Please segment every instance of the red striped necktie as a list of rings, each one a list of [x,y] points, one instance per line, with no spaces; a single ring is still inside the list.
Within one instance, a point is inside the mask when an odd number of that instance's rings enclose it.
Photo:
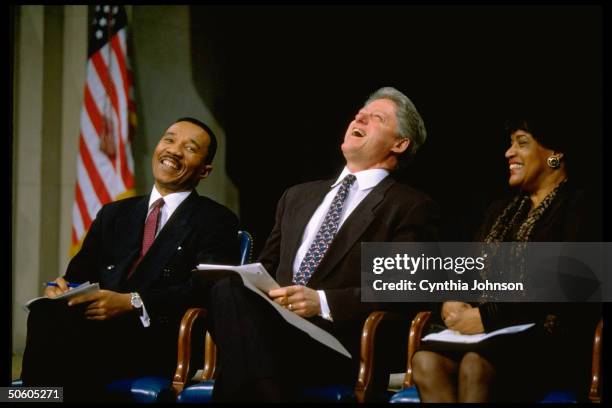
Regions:
[[[149,249],[155,239],[158,230],[161,213],[161,208],[165,203],[162,197],[160,198],[152,204],[152,209],[146,219],[144,229],[142,244],[140,254],[127,276],[127,280],[131,277],[135,269]]]

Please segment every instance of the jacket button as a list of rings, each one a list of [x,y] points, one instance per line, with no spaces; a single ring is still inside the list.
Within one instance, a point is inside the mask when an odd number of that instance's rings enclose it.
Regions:
[[[168,268],[164,268],[163,271],[163,277],[165,278],[169,278],[171,273],[171,270]]]
[[[106,268],[108,270],[114,269],[115,267],[115,265],[107,265]]]
[[[167,324],[168,322],[168,318],[165,316],[160,316],[159,319],[160,324]]]

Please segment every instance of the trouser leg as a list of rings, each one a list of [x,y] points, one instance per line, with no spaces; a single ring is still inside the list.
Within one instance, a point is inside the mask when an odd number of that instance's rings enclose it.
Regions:
[[[33,305],[28,317],[27,327],[26,346],[24,352],[22,368],[22,380],[27,386],[63,385],[70,379],[71,363],[76,353],[80,352],[80,343],[74,339],[84,329],[81,321],[81,317],[78,310],[70,308],[63,302],[58,302],[42,300]]]
[[[209,309],[211,325],[210,329],[218,347],[220,369],[213,395],[214,401],[294,400],[298,398],[300,388],[309,383],[336,381],[341,382],[355,373],[351,372],[352,364],[351,360],[321,344],[302,331],[287,323],[270,304],[256,294],[245,288],[239,279],[226,278],[217,282],[212,288],[209,296],[210,302]]]

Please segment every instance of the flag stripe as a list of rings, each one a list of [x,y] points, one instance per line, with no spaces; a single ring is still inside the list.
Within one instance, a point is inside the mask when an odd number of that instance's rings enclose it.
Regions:
[[[121,67],[114,49],[106,45],[99,53],[107,78],[105,81],[107,85],[111,87],[116,98],[113,102],[114,107],[116,105],[119,122],[119,133],[120,139],[126,139],[126,131],[124,130],[128,115],[127,108],[127,96],[125,92],[125,86],[122,75],[120,71]]]
[[[75,198],[81,217],[82,221],[84,225],[90,225],[92,221],[91,217],[90,217],[79,185],[78,183],[76,187]]]
[[[103,120],[101,115],[91,93],[90,88],[87,84],[85,87],[85,107],[88,115],[91,122],[95,128],[96,135],[100,136],[99,135],[102,131],[103,124]]]
[[[109,157],[100,150],[100,137],[96,134],[87,114],[82,119],[81,125],[83,130],[82,135],[84,136],[84,140],[98,173],[101,178],[108,193],[113,198],[126,189],[121,179],[117,175],[115,171],[114,165]]]
[[[102,79],[102,82],[110,95],[115,112],[119,112],[118,118],[118,122],[115,127],[118,131],[118,137],[116,141],[119,146],[118,150],[119,154],[115,159],[115,168],[119,170],[125,186],[130,189],[133,184],[133,180],[128,167],[125,140],[127,140],[128,126],[127,95],[118,91],[118,89],[125,89],[123,82],[123,76],[120,71],[121,69],[121,63],[115,54],[115,51],[105,46],[94,57],[94,64],[99,75]],[[112,38],[117,38],[117,35]]]
[[[83,137],[82,136],[80,140],[79,151],[80,155],[88,176],[94,187],[95,193],[100,201],[100,202],[104,203],[112,202],[110,195],[101,179],[96,167],[92,159]]]
[[[112,110],[117,117],[115,118],[111,116],[110,118],[113,124],[113,131],[117,128],[116,124],[119,123],[119,129],[121,129],[121,120],[119,110],[119,104],[114,85],[111,80],[108,71],[108,69],[102,58],[100,51],[92,56],[93,64],[104,88],[109,100],[110,100]],[[115,141],[117,138],[117,133],[113,134]],[[117,155],[115,155],[115,160],[117,160]]]
[[[73,224],[73,229],[75,236],[73,240],[73,244],[79,243],[79,237],[83,236],[86,230],[85,226],[83,225],[83,221],[78,206],[74,205],[72,210]]]
[[[127,189],[132,189],[134,185],[133,178],[133,172],[129,170],[128,163],[128,159],[125,151],[129,149],[128,144],[124,143],[124,141],[121,137],[119,140],[120,164],[120,168],[121,176],[123,183]],[[127,128],[126,133],[127,135]]]
[[[108,106],[110,103],[108,95],[106,94],[106,90],[102,82],[92,61],[88,62],[88,71],[86,81],[86,85],[89,86],[92,96],[94,101],[98,107],[101,113],[104,113],[104,107]]]
[[[114,53],[117,60],[119,71],[121,75],[123,86],[123,91],[122,95],[128,98],[129,94],[129,90],[130,82],[127,73],[127,69],[125,63],[122,47],[125,41],[124,39],[125,31],[121,30],[118,34],[114,36],[111,42]]]
[[[111,72],[114,83],[121,82],[123,92],[120,93],[119,99],[122,113],[121,118],[121,129],[119,141],[120,165],[121,176],[127,189],[133,188],[133,163],[129,163],[132,156],[130,151],[128,134],[129,130],[129,106],[128,102],[129,86],[127,74],[123,55],[121,49],[121,40],[124,30],[120,30],[113,38],[111,42],[114,55],[117,63],[111,66]]]
[[[71,251],[73,255],[78,249],[97,213],[103,205],[121,196],[126,197],[133,194],[134,180],[134,164],[131,145],[135,123],[135,107],[132,74],[127,53],[127,20],[123,6],[103,7],[99,6],[95,8],[89,45],[90,53],[87,62],[87,72],[84,86],[83,103],[80,121],[80,129],[77,164],[77,179],[72,214],[71,240],[73,245]]]
[[[96,215],[102,204],[99,200],[96,194],[95,189],[89,177],[80,157],[78,158],[77,165],[77,175],[79,183],[80,188],[86,201],[85,203],[89,218],[91,219],[95,218]]]
[[[112,108],[117,116],[119,117],[119,105],[114,85],[111,80],[108,71],[107,65],[102,58],[101,51],[100,51],[93,55],[92,60],[94,67],[106,94],[110,100]]]

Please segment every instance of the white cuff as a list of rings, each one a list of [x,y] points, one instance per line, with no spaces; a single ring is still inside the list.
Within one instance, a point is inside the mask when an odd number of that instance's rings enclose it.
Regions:
[[[150,325],[150,319],[145,307],[144,302],[142,308],[142,313],[140,317],[140,319],[143,325],[143,327],[149,327]]]
[[[327,301],[325,293],[323,290],[317,290],[319,297],[321,311],[322,312],[318,314],[325,319],[333,322],[333,320]]]

